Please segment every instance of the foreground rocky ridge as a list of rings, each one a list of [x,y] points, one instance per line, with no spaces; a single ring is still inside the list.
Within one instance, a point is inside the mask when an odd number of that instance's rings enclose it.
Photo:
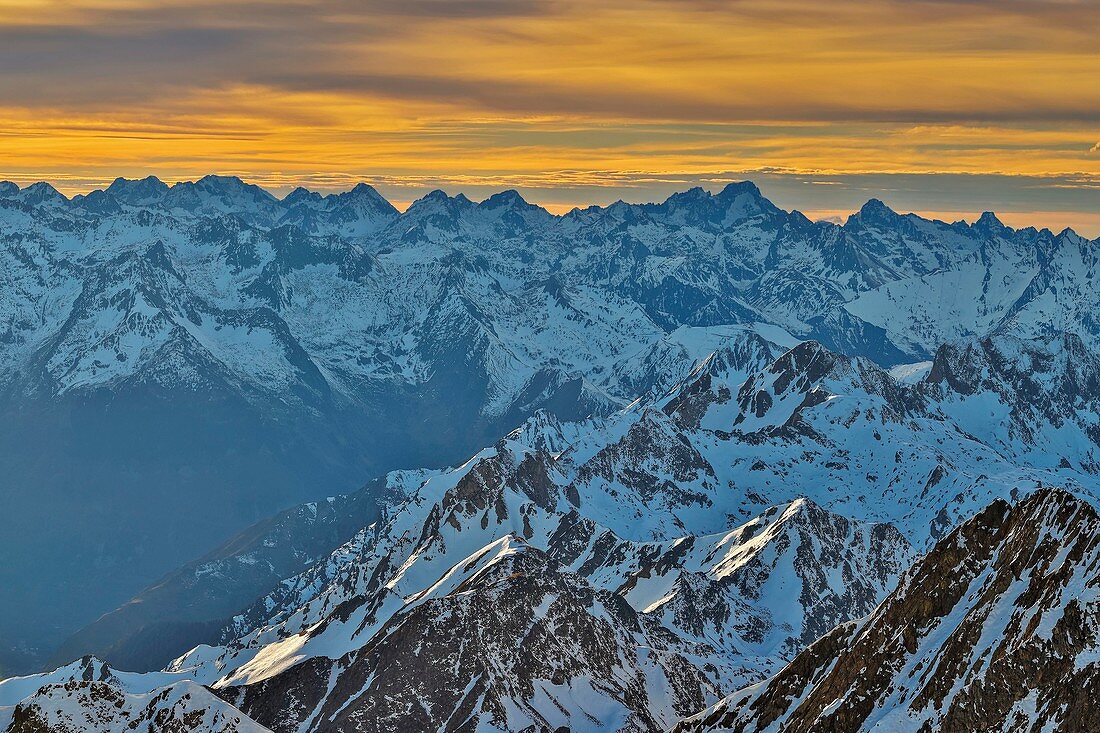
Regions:
[[[276,731],[314,730],[389,731],[400,729],[441,730],[611,729],[640,732],[660,730],[715,694],[718,688],[688,658],[678,639],[641,616],[613,593],[597,590],[518,538],[508,537],[479,551],[412,600],[361,647],[335,660],[315,657],[280,674],[243,687],[223,687],[219,692]]]
[[[1093,506],[1064,492],[1043,489],[1013,506],[999,500],[944,538],[904,576],[899,586],[870,617],[840,626],[804,651],[770,681],[745,689],[676,727],[676,733],[703,731],[932,731],[1085,731],[1094,727],[1098,702],[1095,694],[1100,678],[1100,520]]]

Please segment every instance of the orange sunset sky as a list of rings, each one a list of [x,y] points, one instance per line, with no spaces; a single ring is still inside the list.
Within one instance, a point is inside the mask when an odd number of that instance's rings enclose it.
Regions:
[[[477,197],[508,187],[555,211],[579,204],[653,200],[696,184],[714,188],[729,180],[751,178],[778,204],[820,216],[842,216],[875,195],[898,209],[962,219],[992,208],[1009,224],[1075,228],[1094,237],[1100,232],[1100,3],[1090,0],[832,0],[652,0],[584,2],[569,0],[100,0],[0,0],[0,176],[24,184],[47,179],[69,195],[102,186],[115,177],[155,174],[169,182],[214,173],[235,174],[281,193],[299,184],[322,190],[342,189],[364,179],[400,205],[436,187]]]

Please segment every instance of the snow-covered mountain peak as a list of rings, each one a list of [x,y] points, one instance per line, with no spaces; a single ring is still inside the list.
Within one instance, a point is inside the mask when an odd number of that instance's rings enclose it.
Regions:
[[[160,200],[169,189],[168,185],[153,174],[141,179],[127,179],[120,177],[115,179],[104,191],[122,203],[136,206],[140,206],[153,204]]]
[[[122,210],[119,200],[113,195],[102,190],[96,189],[85,195],[75,195],[71,201],[73,205],[78,206],[90,212],[103,216],[108,216],[116,214]]]
[[[1067,227],[1059,232],[1056,236],[1057,242],[1061,245],[1076,247],[1080,247],[1089,243],[1089,240],[1079,234],[1071,228]]]
[[[266,729],[201,686],[189,681],[176,682],[147,693],[131,693],[111,681],[74,680],[67,682],[46,685],[10,710],[0,709],[0,724],[9,733],[35,733],[39,731],[62,731],[66,733],[130,733],[137,730],[176,731],[191,733],[271,733]]]
[[[440,189],[436,189],[416,200],[405,210],[403,218],[412,221],[417,221],[426,217],[447,216],[452,216],[476,206],[472,201],[462,194],[451,196]]]
[[[576,423],[564,423],[547,410],[541,409],[536,412],[521,425],[506,436],[506,440],[526,447],[533,451],[542,451],[556,456],[566,450],[584,428]]]
[[[256,201],[273,201],[277,200],[271,193],[255,184],[247,183],[238,176],[234,175],[227,175],[209,174],[192,183],[196,189],[215,195],[232,196],[238,196],[244,194]]]
[[[252,225],[271,226],[280,213],[279,201],[275,196],[259,186],[245,182],[237,176],[207,175],[197,181],[182,181],[173,185],[158,198],[157,205],[174,212],[181,212],[201,216],[235,216]]]
[[[296,188],[280,202],[280,207],[285,210],[276,223],[280,226],[292,225],[311,234],[341,236],[358,242],[384,228],[399,216],[399,211],[372,187],[364,183],[360,183],[350,190],[324,196],[303,188]]]
[[[731,401],[746,378],[771,364],[782,353],[782,349],[753,331],[740,331],[698,362],[686,379],[675,386],[664,400],[661,409],[682,425],[699,427],[700,423],[712,406],[721,406]]]
[[[880,198],[871,198],[843,223],[845,229],[857,230],[864,229],[880,230],[911,229],[914,215],[909,214],[903,215],[889,207]]]
[[[684,191],[670,194],[663,203],[663,206],[675,210],[675,209],[707,202],[712,198],[712,194],[701,186],[695,186]]]
[[[301,204],[313,207],[323,205],[325,197],[321,194],[310,190],[302,186],[298,186],[288,193],[281,201],[284,206],[288,208]]]
[[[758,216],[774,217],[787,216],[764,197],[756,185],[748,181],[728,184],[719,193],[714,194],[701,187],[695,187],[684,192],[671,194],[659,207],[647,206],[647,210],[656,209],[679,224],[710,229],[730,227]]]
[[[871,198],[854,214],[849,217],[845,226],[849,226],[862,224],[872,226],[889,226],[894,224],[903,217],[891,208],[881,200],[876,198]]]
[[[89,655],[46,673],[42,673],[0,680],[0,711],[17,705],[20,701],[32,695],[43,686],[57,684],[61,685],[73,681],[82,681],[117,682],[118,680],[109,666],[98,658]]]
[[[765,198],[757,185],[750,180],[727,183],[715,196],[719,199],[725,201],[736,198],[743,195],[756,199],[764,200]]]
[[[370,198],[372,199],[386,201],[386,199],[379,193],[375,187],[365,182],[360,181],[351,188],[346,193],[359,197]]]
[[[359,182],[351,189],[345,192],[332,195],[332,202],[328,208],[334,209],[343,206],[355,206],[360,212],[368,212],[381,219],[389,220],[396,217],[399,213],[395,207],[372,186],[364,182]]]
[[[1014,231],[1002,222],[993,211],[984,211],[972,226],[981,233],[988,236],[1006,235],[1010,234]]]
[[[516,189],[508,189],[503,191],[493,194],[478,204],[481,208],[493,209],[506,207],[511,208],[523,209],[530,208],[538,208],[534,204],[528,203]]]
[[[753,183],[749,181],[729,183],[718,193],[713,196],[715,200],[725,213],[723,223],[727,225],[749,218],[764,214],[776,216],[785,214],[762,194],[761,190]]]
[[[70,200],[48,182],[40,181],[18,190],[11,192],[11,196],[25,205],[34,207],[41,206],[64,206]]]

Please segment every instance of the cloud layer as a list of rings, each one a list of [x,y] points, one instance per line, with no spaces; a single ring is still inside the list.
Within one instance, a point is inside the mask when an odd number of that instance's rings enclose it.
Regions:
[[[1100,170],[1096,133],[1100,120],[1100,56],[1092,30],[1100,26],[1100,3],[1050,0],[840,0],[825,4],[800,0],[611,0],[600,4],[571,0],[97,0],[0,0],[0,175],[21,180],[48,178],[76,190],[122,174],[186,178],[212,171],[234,172],[271,185],[364,178],[387,183],[396,198],[412,197],[427,181],[487,187],[501,180],[541,189],[557,182],[581,203],[688,178],[703,180],[730,171],[769,171],[776,176],[830,176],[854,192],[863,176],[985,176],[994,189],[955,203],[963,211],[1000,189],[1013,207],[1019,178],[1055,182],[1027,204],[1034,209],[1100,214],[1097,199],[1056,192],[1094,193]]]

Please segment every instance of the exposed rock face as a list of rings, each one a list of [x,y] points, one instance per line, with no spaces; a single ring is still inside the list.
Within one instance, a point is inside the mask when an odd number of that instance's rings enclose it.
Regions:
[[[233,622],[240,637],[213,659],[207,651],[179,659],[171,668],[216,683],[219,688],[251,686],[285,674],[293,676],[298,663],[322,655],[332,657],[378,644],[395,618],[404,616],[415,599],[504,537],[517,537],[599,593],[610,594],[658,631],[664,643],[688,649],[695,664],[704,664],[708,690],[725,690],[775,668],[823,630],[817,627],[866,613],[893,583],[911,556],[908,543],[894,528],[846,520],[805,501],[777,508],[730,532],[657,542],[628,540],[584,517],[568,499],[557,463],[549,454],[506,441],[454,474],[433,477],[384,524],[369,528],[323,563],[288,583]]]
[[[222,688],[219,692],[276,731],[308,730],[384,732],[398,730],[588,730],[661,731],[682,714],[715,694],[714,686],[678,650],[676,640],[645,620],[616,595],[594,589],[577,575],[563,571],[544,554],[512,536],[483,549],[454,568],[446,577],[411,600],[406,609],[392,617],[366,645],[335,660],[318,658],[244,689]]]
[[[380,568],[401,568],[385,586],[402,588],[403,606],[385,616],[388,592],[370,590],[332,606],[329,615],[266,652],[217,684],[218,692],[273,730],[398,730],[410,724],[420,729],[463,730],[481,723],[487,730],[520,731],[545,729],[659,731],[718,695],[735,680],[753,679],[817,636],[817,625],[851,617],[872,606],[903,565],[907,546],[893,528],[856,526],[808,504],[781,508],[725,536],[683,539],[663,546],[633,544],[569,514],[539,550],[513,534],[455,562],[438,580],[427,582],[416,560],[451,542],[427,534],[407,560],[387,556]],[[476,514],[493,516],[499,506],[514,506],[510,498],[466,490],[465,497],[483,508],[453,530],[477,532]],[[494,472],[483,469],[469,473],[479,485]],[[277,660],[289,653],[303,660],[286,668]],[[534,538],[545,537],[538,518],[531,516]],[[330,650],[350,649],[338,659]],[[301,610],[287,620],[301,623]],[[311,649],[330,649],[324,658]],[[274,661],[274,675],[262,666]]]
[[[729,670],[729,680],[757,678],[759,670],[773,668],[842,620],[858,617],[861,609],[872,608],[904,569],[911,555],[906,541],[893,526],[852,521],[826,511],[805,499],[771,509],[729,532],[703,536],[689,536],[665,543],[626,542],[588,521],[567,519],[549,541],[550,553],[601,586],[613,590],[680,637],[714,649],[713,657]]]
[[[827,627],[868,612],[893,584],[911,556],[910,546],[896,528],[839,517],[808,501],[795,501],[718,534],[655,538],[622,520],[617,531],[599,524],[586,514],[611,498],[585,487],[575,495],[574,464],[581,454],[600,454],[591,433],[580,433],[567,450],[551,453],[544,448],[560,443],[559,426],[540,419],[455,470],[431,474],[405,503],[303,574],[288,581],[232,622],[237,639],[220,649],[201,648],[175,662],[170,670],[202,680],[263,724],[278,730],[400,729],[406,720],[429,727],[462,730],[463,721],[476,718],[487,730],[520,731],[558,728],[641,731],[661,730],[740,685],[774,671]],[[646,487],[625,483],[616,490],[620,500],[645,503],[653,498]]]
[[[1075,334],[1064,333],[1033,340],[1023,340],[1001,336],[945,344],[937,353],[923,386],[923,392],[936,401],[940,410],[950,415],[964,430],[987,443],[1007,452],[1022,454],[1037,465],[1072,467],[1092,475],[1100,472],[1100,357]],[[992,408],[1001,411],[1000,420],[991,420],[980,413]]]
[[[1094,727],[1100,701],[1094,693],[1100,684],[1100,518],[1093,506],[1062,491],[1043,489],[1013,506],[998,500],[945,537],[905,575],[898,587],[869,618],[841,625],[797,656],[789,665],[763,685],[747,688],[676,727],[677,733],[696,731],[914,731],[1086,731]]]
[[[1084,500],[1035,486],[1060,480],[1088,497],[1097,489],[1085,459],[1095,446],[1088,429],[1094,395],[1052,390],[1043,412],[1013,411],[1026,402],[1028,380],[1068,384],[1059,374],[1085,375],[1091,357],[1050,339],[1027,343],[1001,336],[980,349],[984,360],[950,357],[955,388],[934,363],[920,380],[900,381],[868,360],[847,358],[810,341],[772,357],[754,334],[742,334],[669,392],[606,418],[565,424],[544,413],[456,468],[408,473],[405,499],[382,506],[378,517],[329,555],[281,583],[224,626],[222,646],[199,646],[140,684],[112,671],[130,694],[144,694],[188,678],[201,682],[264,726],[280,731],[441,729],[503,731],[661,730],[676,725],[743,725],[745,730],[843,730],[895,724],[914,733],[1017,725],[1017,714],[1042,717],[1063,700],[1045,675],[1057,669],[1059,684],[1092,684],[1096,514]],[[1024,432],[998,432],[1003,425],[1034,426],[1055,413],[1061,427],[1040,434],[1064,447],[1070,464],[1049,466]],[[931,550],[887,599],[914,554],[907,538]],[[952,534],[955,516],[969,514],[996,501]],[[239,549],[267,557],[254,543]],[[1015,509],[1003,500],[1026,495]],[[84,675],[77,669],[54,685]]]

